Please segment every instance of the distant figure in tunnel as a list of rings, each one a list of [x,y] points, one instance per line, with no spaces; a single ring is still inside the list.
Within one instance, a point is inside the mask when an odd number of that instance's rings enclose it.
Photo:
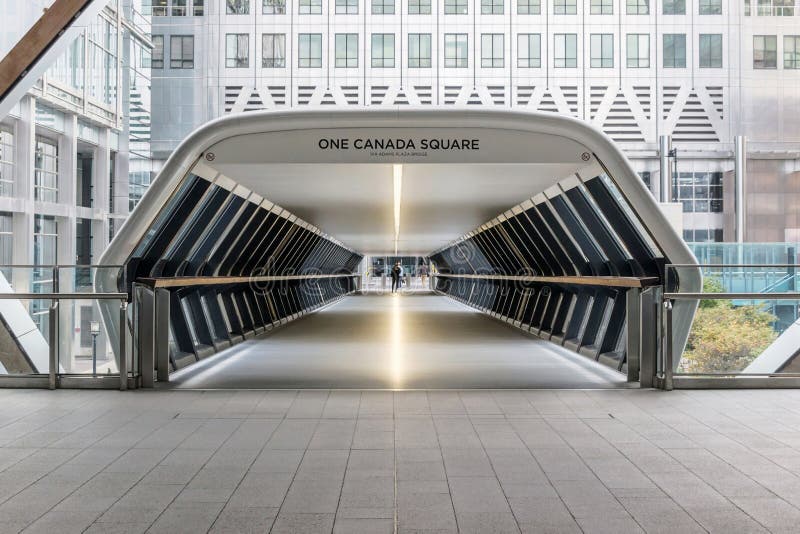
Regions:
[[[393,293],[400,289],[402,284],[401,279],[403,272],[400,262],[397,262],[391,270],[392,286],[392,291]]]
[[[418,270],[418,274],[420,278],[420,282],[422,289],[426,289],[425,288],[427,284],[428,272],[428,265],[424,263],[419,266]]]

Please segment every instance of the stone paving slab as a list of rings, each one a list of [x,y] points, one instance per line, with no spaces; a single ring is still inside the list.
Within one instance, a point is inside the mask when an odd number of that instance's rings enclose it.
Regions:
[[[622,390],[252,391],[80,391],[0,390],[0,534],[24,532],[92,533],[197,532],[445,533],[634,532],[661,533],[800,532],[800,391],[662,391]]]

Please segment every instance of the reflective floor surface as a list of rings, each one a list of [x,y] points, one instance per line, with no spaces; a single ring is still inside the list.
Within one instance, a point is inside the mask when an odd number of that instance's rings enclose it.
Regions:
[[[625,376],[546,341],[535,339],[448,298],[432,294],[417,293],[351,296],[323,310],[230,349],[192,367],[171,375],[171,387],[207,389],[232,388],[346,388],[363,389],[380,388],[403,389],[470,388],[605,388],[626,387]]]

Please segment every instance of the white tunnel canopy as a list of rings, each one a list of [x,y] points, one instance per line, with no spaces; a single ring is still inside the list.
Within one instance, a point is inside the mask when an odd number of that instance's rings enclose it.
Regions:
[[[172,155],[102,257],[101,264],[128,265],[128,275],[145,276],[130,265],[144,265],[149,276],[176,276],[186,271],[176,263],[191,264],[193,260],[175,255],[196,253],[201,241],[219,237],[212,226],[234,196],[293,222],[342,248],[342,269],[369,253],[431,254],[444,252],[455,243],[469,242],[473,236],[533,208],[546,205],[560,222],[532,219],[533,226],[556,225],[546,239],[556,253],[530,261],[540,267],[561,257],[587,262],[587,270],[573,264],[565,273],[621,275],[637,262],[692,264],[696,261],[619,149],[600,131],[580,121],[554,114],[485,110],[372,110],[261,112],[230,115],[204,125],[189,136]],[[208,191],[222,191],[216,211],[200,210],[196,202],[179,206],[175,199],[191,193],[190,180],[205,182],[203,202],[215,202]],[[679,302],[674,318],[678,350],[685,342],[695,305]],[[166,217],[185,229],[164,239],[160,252],[150,259],[142,252],[158,235]],[[213,248],[210,244],[203,265],[191,272],[209,275],[233,274],[236,269],[207,268]],[[680,279],[680,291],[698,291],[701,277],[687,274]],[[518,249],[514,254],[496,253],[509,259],[509,265],[491,265],[496,271],[508,271],[523,254]],[[599,257],[611,247],[620,259],[605,258],[609,271],[585,247],[590,246]],[[98,290],[118,290],[118,279],[97,279]],[[629,239],[633,233],[648,257],[637,257]],[[560,203],[583,216],[572,219],[558,214]],[[225,231],[247,231],[231,222]],[[186,229],[194,224],[208,229],[205,233]],[[253,267],[254,263],[240,259],[237,265]],[[191,235],[194,243],[180,244]]]

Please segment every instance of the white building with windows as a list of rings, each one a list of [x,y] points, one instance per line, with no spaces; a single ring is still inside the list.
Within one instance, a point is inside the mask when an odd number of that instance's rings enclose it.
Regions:
[[[746,136],[748,149],[746,191],[747,241],[800,241],[800,6],[793,0],[152,0],[153,44],[153,150],[157,158],[165,158],[192,129],[209,120],[228,113],[263,109],[308,107],[483,106],[556,112],[590,121],[620,144],[655,194],[659,195],[659,136],[670,136],[678,155],[668,163],[678,169],[668,198],[683,203],[685,238],[690,241],[734,241],[734,136]]]
[[[149,19],[142,17],[140,0],[112,0],[72,43],[6,117],[0,117],[0,267],[0,271],[17,292],[46,292],[54,290],[51,265],[94,265],[150,181],[154,171],[150,151],[150,128]],[[0,49],[5,55],[53,1],[40,0],[21,10],[12,2],[0,3],[0,17],[15,21],[15,31],[1,34]],[[65,327],[76,333],[75,348],[60,363],[69,372],[78,358],[90,349],[89,322],[97,320],[90,302],[85,306],[75,305],[74,314],[61,312]],[[65,271],[58,280],[61,291],[90,290],[92,272],[74,269]],[[42,333],[46,337],[47,300],[25,303]],[[7,268],[11,265],[42,266],[42,268]]]

